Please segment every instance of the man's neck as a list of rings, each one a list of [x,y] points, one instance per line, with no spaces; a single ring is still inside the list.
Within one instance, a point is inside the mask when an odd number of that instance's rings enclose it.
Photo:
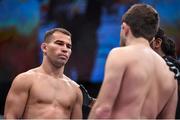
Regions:
[[[58,68],[54,66],[50,63],[46,61],[43,61],[43,62],[40,67],[41,67],[42,71],[46,74],[47,74],[56,78],[62,78],[63,77],[64,67],[64,66]]]
[[[127,39],[126,44],[126,46],[133,45],[140,44],[144,45],[143,44],[146,46],[150,46],[149,43],[149,41],[143,38],[130,38],[132,39]]]
[[[161,57],[165,56],[164,52],[160,49],[158,49],[157,52]]]

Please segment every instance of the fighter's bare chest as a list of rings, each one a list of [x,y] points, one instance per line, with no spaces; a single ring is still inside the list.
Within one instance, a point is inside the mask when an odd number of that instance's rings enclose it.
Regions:
[[[33,84],[31,89],[29,93],[29,97],[31,98],[34,103],[47,104],[54,104],[58,105],[59,104],[63,104],[68,106],[73,103],[76,99],[76,93],[74,88],[69,83],[62,81],[57,81],[43,80],[41,81],[37,81]]]

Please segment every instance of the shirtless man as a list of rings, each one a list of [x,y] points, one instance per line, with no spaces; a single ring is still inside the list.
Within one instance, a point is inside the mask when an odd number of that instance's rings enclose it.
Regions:
[[[174,78],[173,72],[170,72],[168,67],[163,59],[155,52],[150,48],[149,41],[153,40],[159,26],[159,18],[158,14],[155,9],[148,5],[144,4],[135,4],[126,12],[122,18],[121,33],[120,32],[121,40],[121,46],[123,47],[113,49],[109,54],[106,64],[105,71],[104,81],[100,90],[97,100],[94,105],[90,113],[89,118],[127,118],[131,119],[150,118],[174,118],[176,109],[177,101],[177,82]]]
[[[50,118],[52,119],[59,118],[63,119],[68,118],[82,118],[82,94],[80,89],[78,85],[63,74],[65,65],[68,60],[71,53],[71,34],[67,30],[60,28],[56,28],[51,30],[46,33],[44,41],[41,46],[43,53],[43,60],[42,64],[38,67],[30,70],[17,76],[14,80],[11,87],[6,100],[4,118],[18,119],[23,118],[33,119],[34,118],[38,119],[39,118],[43,119]]]

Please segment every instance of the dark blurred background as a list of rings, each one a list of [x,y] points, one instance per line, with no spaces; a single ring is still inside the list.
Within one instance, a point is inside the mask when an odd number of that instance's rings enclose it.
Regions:
[[[18,74],[40,65],[42,58],[42,53],[40,49],[40,44],[42,43],[45,31],[55,27],[64,27],[72,33],[72,54],[70,59],[66,66],[65,73],[68,76],[72,79],[84,85],[89,92],[91,96],[96,97],[103,80],[104,72],[104,67],[107,55],[112,48],[119,46],[120,40],[120,32],[121,18],[124,12],[134,3],[147,3],[156,8],[160,15],[161,21],[161,26],[170,38],[171,37],[176,43],[176,52],[179,59],[180,57],[180,0],[0,0],[0,114],[3,114],[4,105],[6,96],[13,79]]]

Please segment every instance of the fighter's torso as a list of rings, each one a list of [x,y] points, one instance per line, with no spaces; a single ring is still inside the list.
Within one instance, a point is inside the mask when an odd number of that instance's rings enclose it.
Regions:
[[[32,76],[32,86],[30,90],[29,91],[29,96],[26,107],[24,113],[24,118],[70,118],[71,113],[73,104],[76,100],[77,94],[76,95],[76,90],[68,80],[61,78],[54,78],[48,75],[47,75],[40,73],[34,73],[34,76]]]
[[[161,57],[157,55],[149,49],[143,50],[139,49],[129,50],[127,56],[127,60],[126,64],[128,64],[127,69],[125,73],[125,75],[122,81],[120,91],[118,96],[112,114],[112,118],[119,118],[120,115],[123,118],[155,118],[158,114],[163,108],[166,103],[168,98],[172,95],[172,92],[175,86],[174,73],[170,72],[168,67],[164,61]]]

